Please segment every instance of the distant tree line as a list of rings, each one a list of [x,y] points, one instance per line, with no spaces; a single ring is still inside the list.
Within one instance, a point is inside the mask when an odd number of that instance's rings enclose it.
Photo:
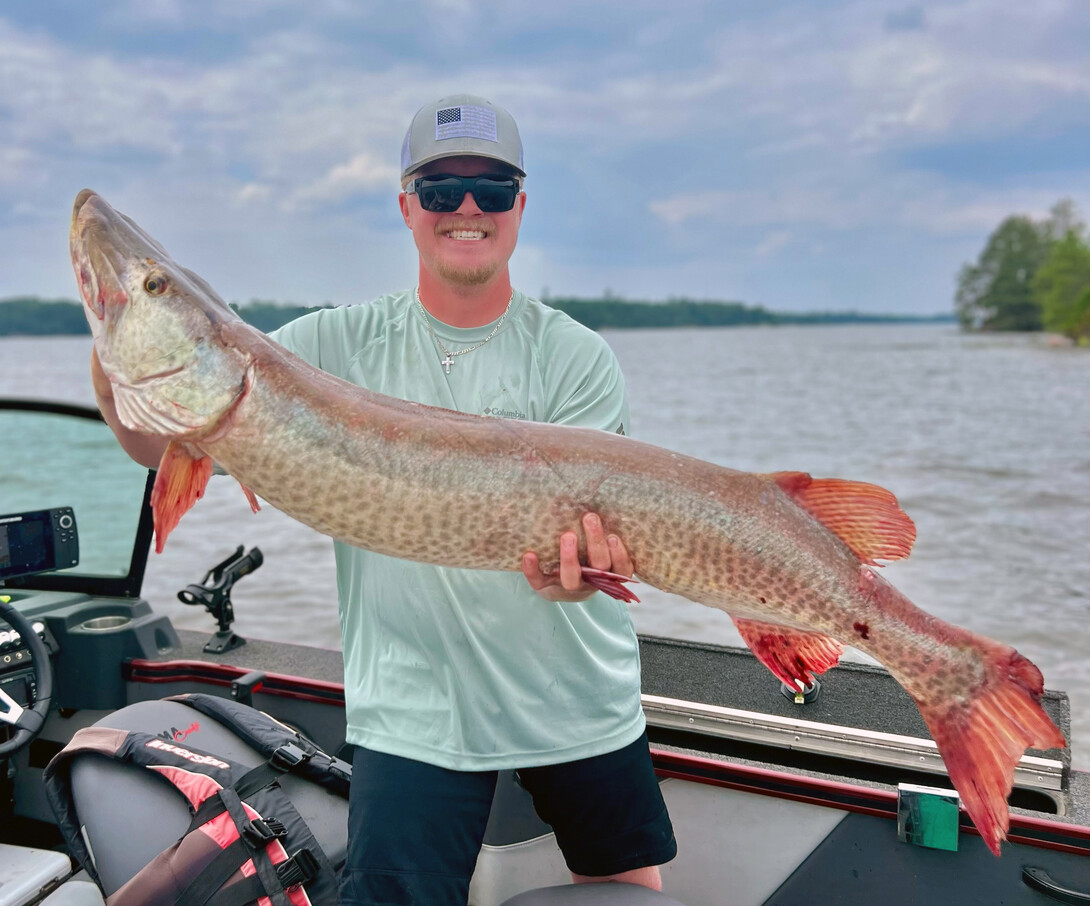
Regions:
[[[605,328],[642,328],[696,326],[723,326],[839,323],[881,323],[951,320],[948,316],[925,317],[864,314],[855,312],[777,313],[738,302],[703,301],[684,299],[672,299],[666,302],[636,301],[609,296],[603,298],[550,298],[547,303],[594,330]],[[33,297],[0,299],[0,335],[71,335],[90,334],[81,304],[64,300],[46,301]],[[232,303],[232,307],[249,323],[263,332],[268,332],[304,314],[317,310],[323,306],[285,305],[265,300],[252,300],[243,306]]]
[[[1054,206],[1047,218],[1038,221],[1024,215],[1009,216],[993,231],[976,262],[963,265],[958,275],[954,309],[961,327],[970,330],[1050,331],[1061,334],[1081,343],[1090,342],[1090,250],[1086,227],[1071,200],[1063,200]]]
[[[0,300],[0,336],[89,335],[90,331],[81,304],[67,300],[42,300],[36,297],[17,297]],[[268,332],[304,314],[318,310],[321,306],[303,306],[285,305],[263,300],[253,300],[244,306],[231,305],[246,321],[264,332]]]
[[[330,306],[310,306],[286,305],[267,300],[250,300],[244,307],[232,302],[231,305],[245,321],[263,332],[268,333],[301,316]]]
[[[81,305],[67,300],[45,300],[35,297],[19,297],[0,301],[0,335],[31,336],[54,335],[77,335],[90,333]]]
[[[594,330],[606,328],[640,328],[698,326],[723,326],[846,323],[883,323],[947,320],[941,316],[927,317],[896,315],[864,314],[853,311],[835,312],[789,313],[772,312],[760,306],[751,306],[736,302],[672,299],[666,302],[626,300],[610,296],[602,299],[548,298],[547,304],[566,313],[574,319]]]

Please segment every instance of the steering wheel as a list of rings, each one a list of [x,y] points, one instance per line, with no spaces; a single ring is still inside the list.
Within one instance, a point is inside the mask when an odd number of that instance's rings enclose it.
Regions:
[[[52,693],[53,677],[48,650],[29,620],[20,613],[12,604],[0,600],[0,619],[17,631],[29,649],[32,657],[36,694],[34,704],[24,709],[0,688],[0,722],[14,726],[16,731],[9,740],[0,744],[0,759],[28,745],[41,731],[49,711]]]

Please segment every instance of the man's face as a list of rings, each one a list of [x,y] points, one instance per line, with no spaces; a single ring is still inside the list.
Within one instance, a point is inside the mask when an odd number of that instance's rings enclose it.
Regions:
[[[499,213],[485,213],[480,210],[472,193],[467,193],[458,210],[450,213],[432,213],[422,209],[417,195],[404,193],[399,196],[400,207],[406,224],[412,231],[422,264],[445,282],[464,287],[485,285],[506,266],[515,248],[526,196],[520,192],[511,211]],[[443,159],[424,166],[414,176],[445,174],[461,176],[473,176],[503,172],[503,166],[484,158],[464,156]]]

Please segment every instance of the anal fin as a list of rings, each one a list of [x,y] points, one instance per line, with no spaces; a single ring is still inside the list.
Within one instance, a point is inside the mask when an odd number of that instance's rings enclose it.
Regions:
[[[213,460],[204,454],[195,455],[192,447],[185,443],[171,442],[165,450],[157,472],[151,499],[157,553],[162,553],[167,538],[183,516],[203,494],[213,470]]]
[[[744,641],[758,659],[777,677],[793,689],[813,684],[814,674],[819,674],[836,665],[844,648],[835,640],[823,634],[790,628],[781,625],[745,619],[732,618]]]

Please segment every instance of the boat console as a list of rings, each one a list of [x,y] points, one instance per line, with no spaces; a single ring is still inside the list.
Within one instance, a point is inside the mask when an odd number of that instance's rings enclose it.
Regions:
[[[31,621],[12,605],[12,595],[0,594],[0,616],[9,627],[7,631],[0,630],[0,727],[4,728],[4,738],[0,738],[0,759],[26,746],[41,732],[50,709],[53,681],[49,642],[55,652],[56,645],[42,620]],[[73,512],[69,506],[54,509],[20,513],[0,514],[0,589],[5,579],[55,570],[59,566],[75,566],[79,561],[77,532]]]
[[[50,709],[52,689],[51,653],[58,649],[43,620],[29,620],[12,605],[12,596],[0,593],[0,621],[9,628],[0,630],[0,768],[6,767],[9,756],[26,747],[41,732]],[[0,592],[5,579],[52,570],[59,564],[74,565],[78,562],[78,546],[74,518],[70,507],[56,510],[0,515]],[[51,885],[58,884],[72,872],[65,854],[9,844],[0,844],[0,906],[20,906]]]

